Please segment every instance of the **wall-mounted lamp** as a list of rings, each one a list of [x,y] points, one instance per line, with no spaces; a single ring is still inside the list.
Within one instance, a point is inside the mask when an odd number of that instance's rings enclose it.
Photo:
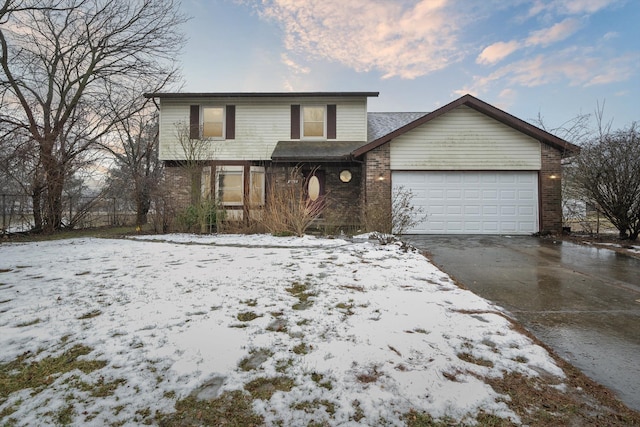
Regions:
[[[385,179],[385,177],[383,173],[381,172],[378,177],[377,180],[380,181],[384,181]]]
[[[557,175],[553,174],[548,177],[551,179],[557,179],[558,177]]]

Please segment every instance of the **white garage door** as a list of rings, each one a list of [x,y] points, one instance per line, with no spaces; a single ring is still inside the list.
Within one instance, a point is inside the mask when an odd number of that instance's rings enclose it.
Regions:
[[[408,234],[530,234],[538,231],[538,183],[537,172],[486,171],[478,172],[424,171],[395,171],[391,174],[394,190],[401,186],[412,191],[413,195],[412,204],[421,207],[427,215],[426,220],[409,231]]]

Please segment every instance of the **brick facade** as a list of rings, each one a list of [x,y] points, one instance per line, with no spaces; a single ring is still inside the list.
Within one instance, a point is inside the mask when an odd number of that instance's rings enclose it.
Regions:
[[[361,183],[362,191],[363,220],[366,224],[368,228],[375,229],[382,231],[390,230],[391,224],[391,210],[392,190],[390,160],[390,144],[386,143],[366,153],[365,156],[364,170]]]
[[[278,187],[286,185],[297,185],[302,190],[306,177],[303,175],[314,169],[324,173],[324,189],[326,196],[327,206],[319,222],[321,226],[340,228],[351,228],[360,225],[361,211],[360,207],[361,193],[360,180],[361,182],[362,169],[360,163],[324,163],[320,164],[284,165],[273,164],[268,170],[269,179]],[[352,176],[351,180],[345,183],[340,180],[340,173],[344,170],[348,170]]]
[[[539,175],[540,213],[540,233],[560,233],[562,230],[562,196],[561,153],[560,151],[545,144],[541,144],[541,169]]]
[[[178,210],[186,209],[191,203],[191,184],[189,174],[187,169],[177,166],[165,166],[164,171],[163,188],[165,193],[169,195],[173,206]]]
[[[295,185],[302,189],[306,178],[302,174],[294,175],[295,171],[307,172],[315,167],[324,173],[328,206],[320,221],[320,225],[331,227],[357,229],[364,225],[380,230],[385,230],[390,224],[392,189],[390,161],[390,144],[386,143],[364,154],[365,163],[335,163],[295,165],[284,165],[274,164],[267,167],[268,182],[274,182],[276,186]],[[539,173],[540,233],[560,233],[562,229],[561,158],[561,151],[541,143],[541,169]],[[174,206],[179,210],[190,205],[190,180],[186,169],[178,167],[165,167],[164,187],[170,194]],[[349,170],[352,175],[351,181],[347,183],[340,181],[340,173],[344,170]]]

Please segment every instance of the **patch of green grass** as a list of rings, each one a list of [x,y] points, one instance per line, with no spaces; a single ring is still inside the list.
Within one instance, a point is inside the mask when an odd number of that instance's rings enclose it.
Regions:
[[[517,356],[512,359],[513,360],[519,363],[527,363],[528,361],[528,359],[526,357],[522,356]]]
[[[377,366],[372,366],[374,367],[370,370],[356,375],[356,379],[360,382],[366,384],[375,382],[383,375],[381,372],[377,371]]]
[[[243,324],[237,324],[229,325],[230,328],[240,328],[238,329],[246,328],[248,325],[245,323],[241,323]]]
[[[294,364],[294,360],[292,359],[281,359],[276,362],[275,370],[279,373],[284,373],[288,371]]]
[[[16,327],[24,327],[31,326],[37,324],[41,322],[41,319],[37,318],[32,320],[23,322],[16,325]]]
[[[253,320],[261,316],[252,311],[248,312],[242,312],[237,315],[237,319],[242,322],[248,322]]]
[[[349,302],[347,303],[338,303],[335,307],[339,310],[344,314],[349,316],[354,314],[355,313],[352,309],[356,306],[353,304],[353,300],[349,300]]]
[[[336,411],[334,403],[328,400],[324,399],[316,399],[309,401],[304,401],[296,403],[291,407],[297,410],[301,410],[307,413],[312,413],[324,406],[326,412],[330,415],[334,415]],[[318,425],[324,425],[323,423]]]
[[[120,226],[116,227],[109,226],[105,227],[100,227],[71,230],[64,230],[58,231],[52,234],[40,233],[30,233],[11,236],[10,241],[17,242],[30,242],[45,241],[69,239],[73,238],[84,237],[111,238],[120,238],[129,235],[141,234],[136,231],[136,226]],[[142,233],[146,233],[152,231],[152,224],[143,227]]]
[[[362,409],[360,401],[356,400],[354,400],[351,404],[354,409],[354,413],[351,417],[350,415],[350,420],[354,420],[354,421],[358,422],[362,419],[365,418],[365,414],[363,409]]]
[[[151,415],[151,409],[147,407],[147,408],[140,409],[136,410],[134,418],[134,421],[138,423],[142,423],[147,425],[151,425],[153,421],[150,419]]]
[[[303,284],[298,282],[294,282],[291,287],[284,289],[290,294],[298,299],[298,303],[294,304],[292,308],[295,310],[304,310],[310,307],[314,303],[309,299],[317,295],[317,294],[313,292],[309,291],[310,287],[308,283]]]
[[[311,373],[311,379],[317,384],[321,387],[326,389],[328,390],[332,390],[333,386],[330,380],[323,381],[324,379],[324,375],[316,372]]]
[[[462,360],[471,363],[481,366],[490,367],[491,369],[494,365],[492,361],[485,359],[476,357],[471,354],[466,352],[462,352],[457,354],[457,357]]]
[[[55,413],[48,415],[53,415],[57,425],[69,425],[73,423],[76,412],[74,408],[73,404],[69,404],[62,408]]]
[[[18,420],[7,418],[12,414],[17,411],[22,402],[21,398],[12,405],[6,407],[0,411],[0,420],[5,420],[5,424],[2,426],[13,426]],[[1,403],[4,400],[0,400]]]
[[[105,378],[101,376],[95,384],[92,384],[83,382],[79,383],[78,388],[84,391],[88,392],[94,397],[107,397],[113,395],[116,389],[122,385],[126,384],[126,379],[120,378],[116,379],[113,381],[105,382]]]
[[[89,354],[93,349],[83,345],[76,345],[55,358],[50,356],[38,361],[29,362],[36,354],[28,352],[7,363],[0,364],[0,404],[2,404],[11,393],[28,388],[38,392],[47,387],[61,374],[78,369],[87,374],[106,366],[107,362],[99,360],[78,360],[79,357]]]
[[[291,390],[295,384],[294,379],[284,376],[269,378],[258,378],[246,384],[244,387],[251,395],[254,399],[269,400],[276,391],[283,391],[287,392]]]
[[[365,292],[365,288],[363,286],[355,285],[343,285],[339,288],[355,291],[360,292]]]
[[[278,332],[286,333],[288,330],[287,326],[288,326],[286,318],[284,318],[276,317],[266,328],[267,331]]]
[[[417,411],[412,409],[408,413],[404,414],[403,418],[405,422],[407,427],[447,427],[457,425],[460,425],[452,419],[447,417],[441,420],[434,420],[430,414],[422,412]]]
[[[216,399],[206,400],[199,400],[194,397],[188,397],[177,402],[175,406],[176,412],[169,414],[158,414],[155,420],[160,427],[187,426],[236,426],[251,427],[264,425],[264,419],[253,411],[252,403],[253,399],[249,394],[237,390],[224,393]]]
[[[271,350],[264,348],[260,348],[258,349],[252,349],[247,357],[242,359],[239,364],[239,368],[244,371],[248,371],[257,369],[267,360],[274,354]]]
[[[479,414],[475,417],[478,422],[478,425],[482,426],[491,427],[511,427],[517,425],[506,419],[496,416],[497,415],[487,413],[481,410]]]
[[[293,350],[294,353],[300,355],[307,354],[309,351],[309,347],[305,344],[307,343],[302,342],[294,347]]]
[[[93,310],[82,315],[77,318],[79,320],[83,320],[93,318],[98,316],[102,314],[102,311],[98,309],[94,310]]]

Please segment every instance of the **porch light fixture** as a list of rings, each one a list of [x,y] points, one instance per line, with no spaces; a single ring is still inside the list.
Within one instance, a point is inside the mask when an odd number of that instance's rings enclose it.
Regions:
[[[381,172],[378,177],[377,180],[380,181],[384,181],[385,179],[384,174]]]
[[[352,175],[350,171],[345,169],[341,171],[339,177],[342,182],[347,183],[351,181],[352,177]]]
[[[554,174],[550,175],[549,178],[553,180],[558,178],[558,176]]]

